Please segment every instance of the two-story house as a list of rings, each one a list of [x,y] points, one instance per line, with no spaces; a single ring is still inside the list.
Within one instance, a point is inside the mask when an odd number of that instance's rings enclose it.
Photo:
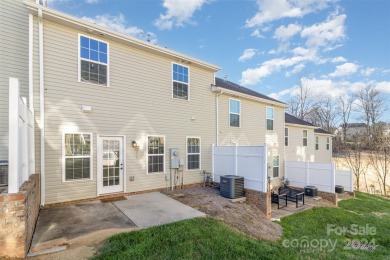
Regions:
[[[4,0],[0,18],[5,26],[1,29],[9,39],[0,38],[2,64],[7,64],[0,72],[1,93],[7,98],[8,77],[17,77],[20,81],[22,95],[27,96],[29,105],[35,112],[35,159],[36,172],[40,173],[41,205],[76,200],[87,199],[115,193],[125,193],[170,188],[177,176],[181,174],[180,184],[189,185],[203,182],[202,170],[212,171],[212,145],[267,146],[267,163],[277,186],[284,172],[283,160],[312,161],[331,161],[331,139],[327,133],[319,132],[315,126],[289,120],[289,116],[285,114],[286,104],[226,80],[214,77],[219,67],[162,47],[112,31],[97,25],[43,6],[35,1]],[[8,154],[7,125],[1,124],[0,159],[7,159]],[[8,113],[7,99],[1,95],[0,110],[3,115]],[[172,167],[172,154],[176,159],[177,167]],[[318,136],[318,149],[314,146]]]

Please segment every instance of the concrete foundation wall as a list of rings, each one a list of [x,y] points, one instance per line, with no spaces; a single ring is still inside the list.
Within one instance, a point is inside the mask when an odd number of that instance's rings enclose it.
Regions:
[[[4,257],[17,258],[23,258],[27,255],[31,242],[40,208],[40,199],[39,176],[38,174],[33,174],[22,186],[19,193],[13,194],[0,194],[0,258]]]
[[[252,203],[260,209],[265,215],[267,220],[271,220],[271,193],[269,192],[265,192],[257,191],[249,189],[245,189],[245,195],[247,200]]]

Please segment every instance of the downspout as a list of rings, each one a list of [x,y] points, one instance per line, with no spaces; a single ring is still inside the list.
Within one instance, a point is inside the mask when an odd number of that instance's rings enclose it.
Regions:
[[[33,103],[34,99],[33,86],[33,15],[31,14],[29,14],[29,103],[28,101],[30,110],[33,110],[34,108]]]
[[[219,97],[222,93],[222,91],[220,91],[216,94],[215,98],[216,112],[216,146],[220,145],[219,144]]]
[[[41,182],[40,189],[41,187],[41,206],[45,205],[45,117],[44,94],[44,78],[43,55],[43,24],[42,9],[40,8],[38,9],[39,31],[39,67],[40,101],[40,116],[41,138],[41,142],[40,146],[41,150],[41,174],[40,178]]]

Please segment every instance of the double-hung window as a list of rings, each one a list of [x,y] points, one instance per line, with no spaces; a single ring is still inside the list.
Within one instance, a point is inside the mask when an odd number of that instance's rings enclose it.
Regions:
[[[84,36],[80,35],[79,38],[79,55],[80,69],[79,73],[81,82],[87,82],[104,86],[108,86],[108,43]]]
[[[165,138],[162,136],[148,136],[148,173],[153,173],[164,172],[165,150]]]
[[[92,141],[92,135],[83,133],[65,133],[63,136],[63,149],[64,155],[63,162],[64,180],[67,181],[82,179],[91,179],[92,163],[92,149],[91,145]]]
[[[326,146],[326,150],[329,150],[330,148],[330,139],[328,136],[326,140],[327,140]]]
[[[289,129],[287,128],[285,128],[285,146],[288,146],[289,140]]]
[[[176,98],[187,100],[189,99],[189,71],[188,67],[173,63],[173,68],[172,73],[173,73],[172,77],[173,81],[173,97]]]
[[[274,126],[273,127],[274,119],[274,108],[268,107],[266,109],[266,116],[267,130],[273,130]]]
[[[187,169],[190,170],[200,169],[201,161],[201,143],[200,138],[194,137],[187,137]]]
[[[319,150],[319,138],[317,135],[315,138],[315,150]]]
[[[273,156],[273,177],[279,177],[279,156]]]
[[[308,130],[303,130],[303,146],[307,146],[308,140]]]
[[[233,99],[229,99],[229,125],[232,127],[240,127],[240,101],[238,100]]]

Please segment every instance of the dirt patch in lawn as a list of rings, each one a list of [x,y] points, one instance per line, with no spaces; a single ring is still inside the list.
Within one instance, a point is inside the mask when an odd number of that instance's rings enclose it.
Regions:
[[[247,202],[236,202],[234,203],[225,198],[220,196],[218,191],[212,188],[206,187],[202,188],[199,188],[187,190],[181,190],[169,191],[163,192],[168,196],[207,214],[208,216],[222,221],[238,230],[258,239],[270,241],[276,241],[282,236],[283,232],[282,228],[279,224],[268,221],[263,213],[255,206]]]

